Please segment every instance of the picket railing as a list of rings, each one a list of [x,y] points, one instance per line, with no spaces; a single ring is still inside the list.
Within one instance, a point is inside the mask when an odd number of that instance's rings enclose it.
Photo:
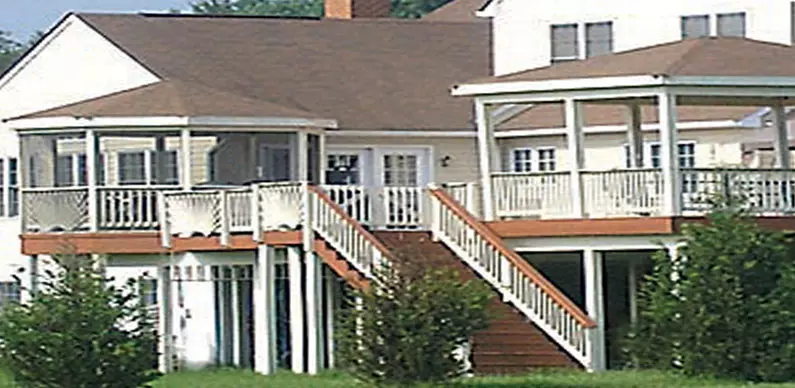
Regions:
[[[171,187],[130,186],[122,186],[118,187],[101,187],[97,188],[98,198],[98,226],[100,230],[139,230],[154,229],[158,227],[157,204],[158,192],[175,189]]]
[[[567,297],[513,250],[507,247],[497,235],[475,218],[442,189],[435,189],[430,192],[432,207],[431,232],[453,251],[471,268],[501,293],[505,301],[511,303],[585,367],[590,369],[593,356],[593,336],[596,323]]]
[[[313,186],[308,186],[309,193],[305,213],[305,217],[309,219],[310,229],[318,234],[339,253],[359,272],[368,279],[373,278],[373,270],[381,267],[388,258],[389,250],[374,236],[369,232],[357,221],[353,218],[323,190]]]
[[[699,212],[708,209],[711,201],[718,197],[734,199],[751,213],[762,215],[787,215],[795,213],[795,169],[695,169],[680,169],[680,182],[682,186],[682,207],[684,211],[692,211]]]
[[[632,170],[590,171],[582,173],[585,212],[592,218],[600,216],[657,215],[663,211],[663,178],[661,169],[630,169]]]
[[[475,182],[459,182],[455,183],[446,183],[442,185],[442,188],[458,203],[462,205],[465,209],[478,218],[482,216],[482,194],[479,185]]]
[[[483,201],[494,201],[495,216],[506,218],[521,217],[531,217],[552,218],[569,216],[573,211],[573,200],[571,194],[571,183],[570,172],[541,172],[537,173],[492,173],[493,198],[484,198]]]

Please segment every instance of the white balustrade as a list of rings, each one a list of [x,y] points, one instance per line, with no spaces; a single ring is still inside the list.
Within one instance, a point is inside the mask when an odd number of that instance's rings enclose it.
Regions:
[[[88,213],[88,190],[84,188],[49,188],[45,189],[35,188],[27,188],[22,190],[22,227],[24,232],[37,232],[41,233],[54,232],[67,232],[88,230],[89,226]]]
[[[627,216],[638,215],[642,216],[657,215],[662,211],[663,201],[662,194],[662,171],[658,169],[634,169],[630,170],[619,170],[592,172],[582,172],[585,211],[590,218],[598,217]]]
[[[99,187],[97,191],[98,195],[98,225],[100,230],[146,230],[155,229],[159,226],[157,214],[157,199],[159,191],[168,190],[173,190],[173,187]]]
[[[586,314],[523,259],[511,249],[506,247],[499,237],[477,220],[443,190],[432,190],[430,195],[432,207],[432,233],[450,248],[471,268],[501,293],[504,300],[512,304],[568,352],[574,358],[587,367],[591,364],[589,334],[595,324]]]
[[[442,185],[444,189],[453,199],[464,207],[468,211],[476,217],[481,217],[481,196],[482,192],[477,182],[464,182],[462,183],[446,183]]]
[[[221,225],[221,208],[220,191],[208,190],[207,191],[175,192],[164,193],[165,219],[168,224],[167,233],[184,237],[190,237],[196,234],[207,236],[220,231]]]
[[[795,170],[785,169],[680,169],[680,179],[683,210],[700,212],[708,209],[712,200],[721,197],[736,201],[749,212],[761,215],[790,215],[795,213]]]
[[[252,190],[248,188],[242,189],[235,189],[227,191],[227,206],[229,214],[230,232],[247,232],[252,230],[252,208],[251,203],[253,195],[252,194]]]
[[[537,173],[496,173],[492,174],[493,198],[483,198],[484,201],[489,200],[494,201],[496,215],[503,218],[524,217],[557,218],[570,216],[573,211],[573,201],[571,189],[571,180],[569,172],[541,172]]]
[[[425,218],[424,213],[428,206],[427,204],[426,189],[421,187],[383,187],[379,189],[379,205],[378,214],[383,215],[382,223],[373,226],[383,226],[388,229],[414,229],[425,225]]]
[[[373,194],[375,190],[359,185],[324,185],[322,187],[332,201],[336,203],[349,215],[363,224],[370,225],[373,223]]]
[[[277,183],[268,183],[258,184],[256,187],[260,213],[260,227],[264,230],[293,229],[297,228],[301,224],[302,194],[302,184],[294,182],[279,182]]]

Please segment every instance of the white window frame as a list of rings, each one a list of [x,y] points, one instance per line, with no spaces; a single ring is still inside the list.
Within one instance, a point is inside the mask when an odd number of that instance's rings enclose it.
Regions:
[[[532,172],[536,171],[534,152],[534,148],[530,147],[515,147],[511,149],[510,156],[510,172],[521,173]],[[529,159],[521,161],[525,167],[529,167],[526,169],[517,169],[517,163],[521,162],[517,158],[517,152],[527,153]]]
[[[735,12],[721,13],[715,14],[715,23],[714,21],[715,29],[715,36],[722,36],[743,37],[747,37],[747,13],[743,11]],[[721,18],[729,17],[733,17],[736,16],[742,16],[742,35],[731,35],[721,34],[720,29],[720,24]]]
[[[357,159],[357,173],[356,179],[359,183],[351,183],[353,184],[362,185],[364,182],[364,167],[365,163],[363,152],[359,150],[353,150],[347,151],[335,150],[333,151],[327,151],[326,158],[323,162],[322,172],[326,178],[329,171],[328,167],[330,159],[334,158],[347,157],[345,158],[356,157]]]
[[[20,175],[18,158],[14,157],[0,157],[0,169],[2,169],[0,176],[0,217],[5,218],[11,218],[18,217],[20,213]],[[16,166],[16,170],[13,175],[16,181],[12,183],[11,177],[12,175],[12,160]]]
[[[595,25],[605,24],[609,26],[610,30],[610,43],[611,53],[615,52],[615,45],[614,20],[595,20],[587,22],[559,23],[550,24],[549,28],[550,56],[550,63],[553,64],[579,60],[588,58],[588,27]],[[554,52],[553,29],[556,27],[564,27],[566,26],[575,26],[576,30],[576,55],[570,57],[566,56],[560,57],[555,57]]]
[[[151,149],[136,149],[132,150],[116,151],[116,166],[115,171],[117,184],[121,186],[151,186],[155,185],[154,178],[152,171],[155,167],[153,163],[155,159],[154,156],[156,151]],[[143,154],[143,172],[144,182],[140,183],[127,183],[122,181],[122,155],[131,155],[134,154]],[[180,154],[179,150],[169,149],[164,151],[175,154],[176,162],[176,181],[169,183],[156,183],[159,185],[175,186],[179,184],[180,170]]]
[[[535,153],[535,171],[542,172],[552,172],[557,170],[557,152],[555,147],[547,146],[549,147],[537,147]],[[541,158],[543,152],[548,152],[551,151],[551,159],[545,160]],[[541,170],[542,163],[551,163],[551,169]]]
[[[681,39],[697,39],[701,37],[685,37],[684,22],[685,18],[694,17],[706,18],[707,22],[707,36],[712,37],[723,36],[725,35],[720,34],[719,27],[719,19],[722,17],[742,15],[743,21],[743,33],[742,37],[747,37],[748,31],[748,13],[744,11],[739,10],[735,12],[710,13],[704,14],[689,14],[680,16],[680,35]]]
[[[644,142],[643,147],[643,160],[644,164],[643,168],[661,168],[653,166],[652,151],[655,147],[659,148],[661,143],[658,141],[654,141],[650,142]],[[692,140],[678,141],[677,147],[686,146],[692,146],[693,148],[692,158],[693,166],[688,166],[684,168],[692,168],[696,167],[696,150],[697,142]],[[623,144],[624,154],[624,168],[630,168],[629,151],[629,144],[625,143]],[[677,148],[677,158],[681,157],[679,152],[679,148]]]
[[[584,53],[583,58],[597,57],[597,56],[610,54],[615,52],[615,48],[614,25],[612,21],[608,20],[608,21],[591,22],[585,23],[583,27],[584,31],[584,39],[582,44],[583,46],[580,51]],[[595,26],[599,26],[601,25],[605,25],[608,27],[609,35],[609,42],[608,40],[609,51],[604,54],[589,55],[589,49],[593,40],[591,40],[588,33],[590,28]]]

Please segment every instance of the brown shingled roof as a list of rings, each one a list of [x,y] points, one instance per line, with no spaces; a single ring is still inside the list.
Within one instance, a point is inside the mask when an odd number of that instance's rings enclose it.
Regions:
[[[487,0],[454,0],[450,2],[424,16],[421,20],[432,21],[465,22],[486,22],[487,20],[478,17],[474,14],[483,7]]]
[[[68,116],[83,117],[186,116],[282,117],[287,118],[305,118],[312,119],[320,117],[313,113],[293,107],[288,107],[258,99],[254,99],[196,84],[191,84],[175,80],[168,80],[137,88],[44,111],[21,117],[19,118],[34,118]]]
[[[481,78],[471,83],[511,82],[516,81],[534,81],[644,75],[685,76],[746,76],[769,77],[795,77],[795,50],[790,46],[741,38],[721,37],[684,40],[577,61],[562,63],[542,68],[524,71],[502,76]]]
[[[472,101],[450,96],[449,87],[456,81],[489,74],[489,29],[486,23],[450,23],[386,19],[319,20],[256,18],[94,14],[78,14],[81,18],[145,66],[163,78],[204,86],[250,100],[267,101],[280,106],[310,111],[321,117],[337,120],[341,129],[471,129]]]

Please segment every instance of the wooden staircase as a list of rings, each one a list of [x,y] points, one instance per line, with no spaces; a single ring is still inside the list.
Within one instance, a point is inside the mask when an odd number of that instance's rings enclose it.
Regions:
[[[510,305],[502,302],[500,295],[495,291],[491,308],[492,320],[488,328],[477,334],[473,339],[472,358],[475,371],[480,374],[503,374],[524,372],[530,369],[555,367],[576,368],[580,365],[517,310]],[[476,274],[442,243],[432,241],[430,233],[424,232],[392,232],[381,231],[373,233],[391,250],[397,252],[409,248],[418,255],[409,255],[423,260],[427,264],[440,268],[453,268],[458,271],[462,279],[467,280],[477,278]]]

